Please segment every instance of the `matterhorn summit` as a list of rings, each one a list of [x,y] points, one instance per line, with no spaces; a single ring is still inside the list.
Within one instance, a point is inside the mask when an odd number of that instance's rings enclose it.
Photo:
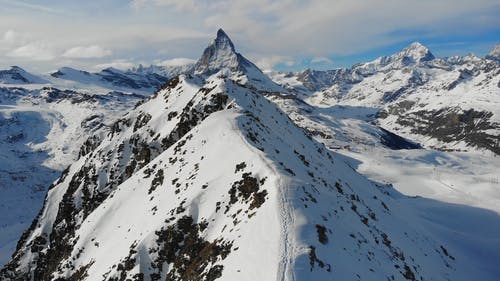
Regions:
[[[217,33],[217,36],[205,50],[195,66],[195,74],[203,74],[216,72],[222,69],[227,68],[233,71],[243,71],[244,69],[242,64],[248,64],[249,62],[236,52],[233,43],[225,32],[220,28]]]
[[[217,73],[221,76],[230,76],[237,82],[260,90],[269,91],[283,91],[285,90],[277,85],[254,64],[236,51],[233,43],[227,34],[221,29],[219,29],[215,38],[204,51],[200,59],[195,63],[194,74],[208,76]]]

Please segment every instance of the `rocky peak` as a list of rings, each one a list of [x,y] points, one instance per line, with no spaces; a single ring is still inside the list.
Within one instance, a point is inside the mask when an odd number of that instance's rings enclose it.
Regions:
[[[496,60],[500,60],[500,44],[496,44],[490,51],[486,57],[487,59]]]
[[[26,72],[25,70],[18,66],[11,66],[10,70],[12,71],[21,72]]]
[[[417,63],[421,61],[428,61],[434,59],[433,55],[427,47],[418,42],[413,42],[402,50],[401,52],[396,55],[398,58],[402,59],[404,64],[411,63]]]
[[[387,71],[393,69],[399,69],[410,66],[419,64],[421,62],[427,62],[435,59],[434,55],[430,52],[428,48],[418,42],[413,42],[399,52],[389,56],[380,57],[373,61],[366,63],[357,64],[352,67],[351,71],[358,75],[366,77],[374,74],[379,71]]]
[[[231,70],[236,70],[240,68],[240,63],[242,58],[235,50],[234,46],[232,42],[226,33],[222,29],[218,29],[217,36],[209,45],[204,51],[201,57],[198,61],[195,66],[195,73],[200,74],[209,74],[214,73],[224,68],[228,68]]]
[[[215,38],[204,51],[201,57],[196,63],[194,67],[194,74],[205,75],[209,76],[216,73],[222,72],[226,76],[237,82],[237,83],[246,85],[249,87],[269,92],[284,92],[285,90],[274,82],[260,70],[257,66],[237,52],[232,42],[226,33],[221,29],[219,29]]]
[[[228,48],[232,51],[234,52],[235,50],[234,45],[227,34],[222,30],[224,29],[219,29],[217,32],[217,36],[213,41],[213,43],[216,47],[216,49],[224,49]]]

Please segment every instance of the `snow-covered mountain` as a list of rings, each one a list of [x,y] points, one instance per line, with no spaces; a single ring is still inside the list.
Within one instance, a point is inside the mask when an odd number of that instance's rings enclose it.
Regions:
[[[495,280],[499,273],[496,262],[500,257],[498,215],[482,210],[402,195],[390,185],[375,182],[356,172],[356,160],[332,152],[310,134],[298,116],[284,110],[313,113],[292,91],[280,87],[265,77],[258,68],[238,53],[227,35],[221,29],[196,64],[194,74],[184,74],[172,79],[146,102],[139,104],[109,127],[103,127],[82,145],[79,157],[50,188],[41,211],[19,242],[13,258],[0,272],[1,280],[341,280]],[[417,51],[406,54],[414,64],[422,53]],[[312,122],[326,113],[318,112],[304,119]],[[488,227],[477,227],[480,220]],[[384,131],[374,128],[376,135]],[[405,140],[389,135],[389,139]]]
[[[340,69],[328,71],[315,71],[307,70],[301,73],[278,73],[273,75],[274,80],[292,91],[312,105],[323,107],[329,107],[338,105],[371,108],[380,112],[376,121],[385,129],[415,140],[427,147],[445,150],[488,150],[500,155],[500,64],[497,45],[485,59],[470,55],[462,57],[435,58],[426,47],[418,43],[414,43],[393,55],[379,58],[371,62],[358,64],[348,69]]]
[[[85,85],[95,85],[107,88],[111,88],[119,90],[126,90],[151,92],[163,85],[169,78],[154,72],[124,71],[113,68],[108,68],[96,73],[92,73],[67,67],[63,67],[56,72],[52,73],[51,76],[58,79],[74,82],[80,84],[80,87],[85,87]]]
[[[164,77],[172,78],[181,74],[186,73],[192,73],[194,70],[194,63],[182,61],[181,63],[169,64],[153,64],[148,66],[144,66],[141,64],[128,70],[127,72],[135,73],[140,74],[156,74],[160,75]]]
[[[219,29],[215,38],[204,51],[201,57],[194,66],[194,75],[201,75],[207,77],[215,74],[220,77],[227,77],[238,83],[258,90],[270,92],[280,92],[284,90],[276,84],[255,65],[240,54],[236,52],[233,43],[222,29]]]
[[[491,50],[486,57],[487,59],[494,60],[500,60],[500,44],[498,44],[492,49]]]
[[[0,70],[0,84],[45,84],[49,82],[42,78],[32,74],[17,66],[13,66],[7,70]]]

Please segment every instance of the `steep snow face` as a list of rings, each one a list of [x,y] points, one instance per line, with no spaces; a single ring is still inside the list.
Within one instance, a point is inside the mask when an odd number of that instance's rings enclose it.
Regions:
[[[49,191],[43,209],[20,241],[13,259],[0,273],[3,280],[277,280],[350,280],[354,279],[371,280],[400,279],[415,280],[495,280],[499,248],[495,216],[486,217],[491,224],[488,241],[480,245],[453,239],[457,226],[436,215],[444,212],[467,211],[416,198],[403,197],[390,186],[373,182],[357,173],[344,157],[329,152],[323,145],[311,138],[259,90],[215,73],[211,75],[183,75],[173,79],[147,102],[139,105],[102,133],[90,139],[81,149],[81,158],[67,170]],[[468,217],[471,221],[480,216],[476,212]],[[476,251],[485,255],[479,260]],[[436,227],[436,221],[445,226]]]
[[[21,84],[19,85],[26,84],[47,84],[48,81],[32,74],[17,66],[13,66],[8,70],[0,70],[0,84]]]

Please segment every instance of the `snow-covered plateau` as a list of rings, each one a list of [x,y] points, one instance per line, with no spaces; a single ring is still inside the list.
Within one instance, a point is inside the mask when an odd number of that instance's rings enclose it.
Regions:
[[[0,260],[0,280],[440,280],[497,280],[500,275],[500,157],[500,59],[497,46],[484,58],[473,56],[437,58],[424,46],[415,42],[398,53],[342,70],[265,73],[238,52],[226,33],[220,30],[196,63],[174,68],[141,66],[125,71],[109,68],[95,74],[66,67],[50,74],[34,75],[16,66],[0,72]]]

